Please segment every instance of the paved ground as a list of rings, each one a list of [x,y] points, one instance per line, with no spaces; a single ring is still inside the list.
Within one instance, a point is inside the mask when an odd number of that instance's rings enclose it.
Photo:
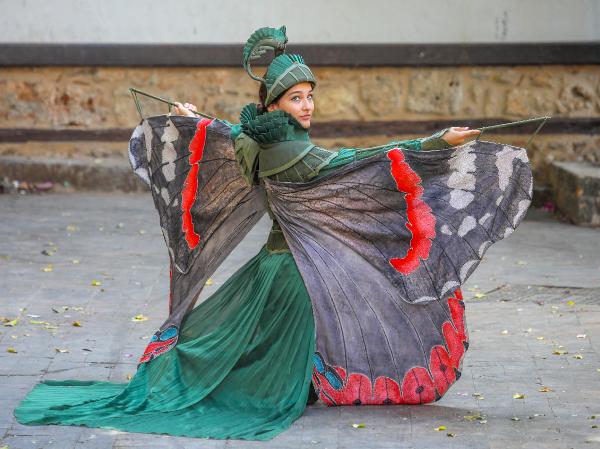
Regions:
[[[88,195],[0,196],[0,315],[6,319],[0,330],[0,449],[169,448],[364,448],[581,448],[600,446],[600,232],[559,223],[541,213],[532,213],[516,233],[493,248],[465,289],[471,345],[465,360],[463,376],[439,403],[423,406],[327,408],[321,405],[310,406],[290,430],[269,442],[214,441],[57,426],[21,426],[13,419],[12,410],[39,379],[101,379],[123,382],[135,371],[136,361],[154,331],[167,314],[167,255],[149,195]],[[265,240],[267,223],[263,221],[229,258],[206,291],[208,295],[244,261],[254,254]],[[137,323],[130,319],[141,313],[150,319]],[[364,428],[352,427],[364,422]]]

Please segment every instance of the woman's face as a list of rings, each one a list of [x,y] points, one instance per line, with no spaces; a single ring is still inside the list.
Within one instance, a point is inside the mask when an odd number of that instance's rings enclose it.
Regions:
[[[313,89],[312,84],[308,82],[303,82],[293,86],[284,93],[278,101],[269,105],[266,109],[270,112],[277,109],[280,109],[290,114],[301,124],[303,128],[308,129],[310,126],[311,117],[314,110],[313,95],[312,93]]]

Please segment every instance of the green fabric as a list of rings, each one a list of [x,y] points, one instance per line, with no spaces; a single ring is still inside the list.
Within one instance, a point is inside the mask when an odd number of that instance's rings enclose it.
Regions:
[[[304,411],[310,387],[315,339],[314,324],[310,299],[291,253],[271,254],[265,248],[232,276],[218,291],[188,314],[183,324],[178,346],[150,362],[140,365],[133,379],[127,385],[104,382],[47,381],[36,386],[15,411],[16,419],[23,424],[59,424],[109,428],[128,431],[199,437],[268,440],[288,428]]]
[[[313,178],[337,156],[337,152],[328,150],[315,146],[313,146],[302,158],[295,163],[291,164],[283,170],[277,172],[272,178],[277,181],[282,182],[304,182]]]
[[[257,142],[244,133],[240,132],[236,137],[234,146],[236,158],[243,178],[250,185],[258,185],[258,177],[257,175],[260,147]]]

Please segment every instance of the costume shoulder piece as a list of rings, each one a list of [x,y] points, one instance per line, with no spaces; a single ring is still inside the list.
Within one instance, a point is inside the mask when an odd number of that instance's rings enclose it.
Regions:
[[[160,224],[170,257],[171,273],[169,317],[152,339],[140,362],[146,362],[172,348],[176,344],[182,317],[192,308],[206,281],[220,264],[265,212],[263,188],[250,187],[241,176],[234,152],[230,126],[222,121],[179,116],[157,116],[143,120],[133,133],[129,146],[130,161],[134,170],[150,187],[155,206],[159,214]]]
[[[259,114],[256,104],[251,104],[244,107],[240,115],[241,127],[241,132],[235,139],[236,156],[239,162],[244,177],[248,182],[257,183],[259,178],[276,175],[285,171],[304,160],[300,170],[305,171],[305,179],[309,179],[317,173],[321,167],[334,157],[335,153],[318,147],[311,142],[307,131],[289,114],[281,110]]]

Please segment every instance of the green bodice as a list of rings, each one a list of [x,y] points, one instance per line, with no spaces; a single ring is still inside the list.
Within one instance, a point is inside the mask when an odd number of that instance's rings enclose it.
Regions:
[[[279,110],[258,115],[256,104],[249,104],[243,108],[240,118],[241,123],[232,127],[232,137],[235,143],[236,156],[244,179],[250,184],[259,184],[262,178],[268,177],[279,182],[305,182],[333,171],[347,164],[388,150],[395,147],[400,147],[415,151],[441,149],[451,147],[441,137],[448,129],[444,129],[426,138],[390,142],[382,146],[364,149],[344,148],[339,151],[333,151],[316,146],[310,140],[308,130],[304,129],[290,114]],[[273,226],[267,242],[267,249],[271,252],[290,252],[279,225],[269,209],[269,213],[273,221]]]

